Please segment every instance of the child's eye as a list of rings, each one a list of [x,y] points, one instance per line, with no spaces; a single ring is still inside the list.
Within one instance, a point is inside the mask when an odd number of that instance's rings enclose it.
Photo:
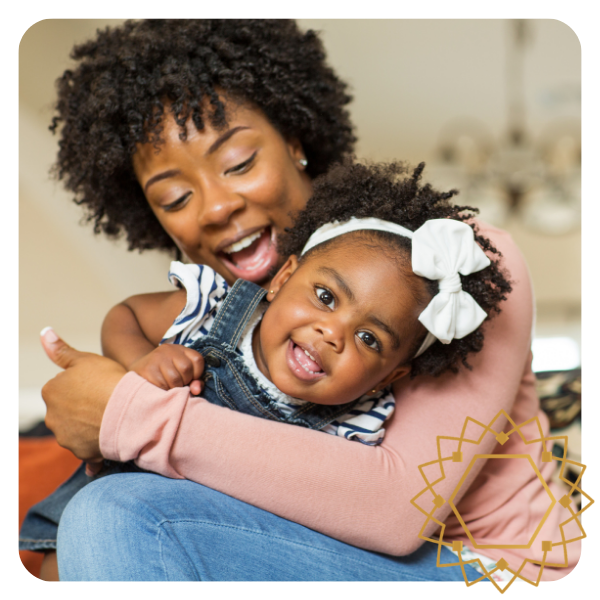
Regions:
[[[375,336],[371,333],[367,331],[362,331],[357,333],[357,335],[362,341],[366,345],[370,348],[380,351],[381,349],[379,342]]]
[[[317,297],[321,303],[329,307],[330,308],[334,308],[335,304],[335,299],[333,295],[328,289],[316,287],[316,293]]]

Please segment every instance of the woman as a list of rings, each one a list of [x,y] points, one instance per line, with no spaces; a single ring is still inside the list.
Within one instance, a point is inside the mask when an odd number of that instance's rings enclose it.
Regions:
[[[462,579],[461,571],[436,568],[436,548],[418,538],[424,519],[409,501],[424,487],[417,466],[436,457],[436,435],[457,435],[467,415],[487,424],[503,408],[521,423],[539,413],[530,366],[532,299],[526,266],[507,234],[486,227],[482,230],[500,249],[515,284],[502,313],[485,328],[486,348],[459,375],[414,379],[397,386],[398,409],[381,448],[369,448],[310,431],[252,418],[191,398],[185,388],[163,393],[107,359],[75,351],[59,340],[43,339],[49,355],[65,370],[44,387],[48,424],[60,442],[84,460],[135,459],[141,467],[174,478],[186,477],[199,483],[150,474],[126,474],[97,480],[72,499],[60,523],[59,554],[61,577],[89,579],[406,580]],[[344,106],[349,102],[345,87],[325,64],[322,48],[313,33],[302,34],[290,22],[179,21],[130,23],[74,50],[81,67],[62,76],[56,125],[63,123],[59,168],[68,185],[88,207],[98,229],[112,235],[125,229],[131,248],[175,250],[220,272],[230,283],[240,276],[263,284],[280,260],[272,240],[290,221],[290,211],[303,207],[311,192],[311,179],[352,149],[354,139]],[[515,489],[537,509],[535,477],[523,472],[509,478],[488,465],[478,464],[459,494],[465,494],[463,518],[483,536],[502,542],[501,518],[513,524],[520,509],[513,500]],[[497,481],[504,492],[486,496],[482,482]],[[458,481],[450,476],[438,491],[448,498]],[[499,451],[517,453],[520,442],[512,438]],[[451,513],[447,504],[435,514],[440,519]],[[441,563],[455,559],[444,549]],[[424,532],[428,536],[435,528],[433,521]],[[464,448],[465,461],[475,450]]]

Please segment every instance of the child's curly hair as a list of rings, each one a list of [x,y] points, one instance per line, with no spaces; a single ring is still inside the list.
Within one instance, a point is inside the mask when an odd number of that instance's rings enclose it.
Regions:
[[[119,27],[97,32],[96,39],[74,47],[71,56],[79,65],[57,79],[58,99],[51,128],[53,132],[60,128],[59,154],[55,168],[59,179],[64,179],[66,188],[75,193],[75,201],[86,206],[88,221],[94,220],[94,231],[116,236],[125,230],[130,249],[162,249],[177,252],[175,245],[162,228],[147,204],[133,171],[131,158],[137,143],[151,142],[158,146],[161,141],[161,122],[168,105],[181,129],[180,137],[185,140],[185,124],[189,118],[200,131],[207,120],[217,129],[226,127],[226,114],[218,93],[261,110],[283,137],[299,139],[308,160],[307,173],[313,177],[325,171],[352,149],[355,139],[346,106],[352,98],[346,92],[346,86],[326,63],[322,43],[313,31],[301,32],[294,21],[284,20],[163,20],[129,21]]]
[[[311,234],[322,225],[336,220],[342,222],[355,218],[374,217],[393,222],[415,231],[428,220],[446,218],[469,221],[479,210],[466,206],[457,206],[449,201],[458,191],[439,192],[420,182],[425,163],[421,163],[408,177],[410,170],[403,162],[395,162],[366,165],[347,160],[335,166],[328,173],[314,180],[314,192],[305,209],[295,215],[293,227],[287,228],[278,241],[281,256],[300,255]],[[487,254],[497,255],[487,268],[466,276],[460,275],[463,289],[471,295],[488,315],[488,319],[500,311],[499,304],[511,290],[508,274],[500,266],[501,253],[491,244],[490,240],[480,235],[476,223],[468,222],[474,230],[476,241]],[[447,370],[457,373],[459,363],[470,369],[467,359],[468,354],[478,352],[483,348],[484,332],[480,328],[461,339],[455,339],[449,344],[435,343],[420,356],[412,360],[411,378],[421,374],[437,376]],[[393,242],[397,251],[410,256],[410,244],[405,237],[369,232],[386,243]],[[438,283],[428,280],[428,289],[432,297],[437,293]],[[414,348],[415,353],[423,340],[421,339]]]

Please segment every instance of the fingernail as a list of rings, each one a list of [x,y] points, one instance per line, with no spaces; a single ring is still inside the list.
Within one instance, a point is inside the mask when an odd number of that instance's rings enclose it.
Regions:
[[[50,327],[46,327],[40,332],[40,336],[46,338],[44,339],[48,342],[53,343],[59,340],[59,338],[52,328]]]

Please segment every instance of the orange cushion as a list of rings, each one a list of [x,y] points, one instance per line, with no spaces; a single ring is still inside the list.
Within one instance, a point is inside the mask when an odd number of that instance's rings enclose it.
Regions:
[[[49,495],[73,473],[81,462],[69,451],[59,446],[53,436],[38,438],[19,438],[19,530],[29,508]],[[20,557],[26,569],[35,576],[39,576],[40,568],[43,557],[42,553],[26,551],[20,551]]]

